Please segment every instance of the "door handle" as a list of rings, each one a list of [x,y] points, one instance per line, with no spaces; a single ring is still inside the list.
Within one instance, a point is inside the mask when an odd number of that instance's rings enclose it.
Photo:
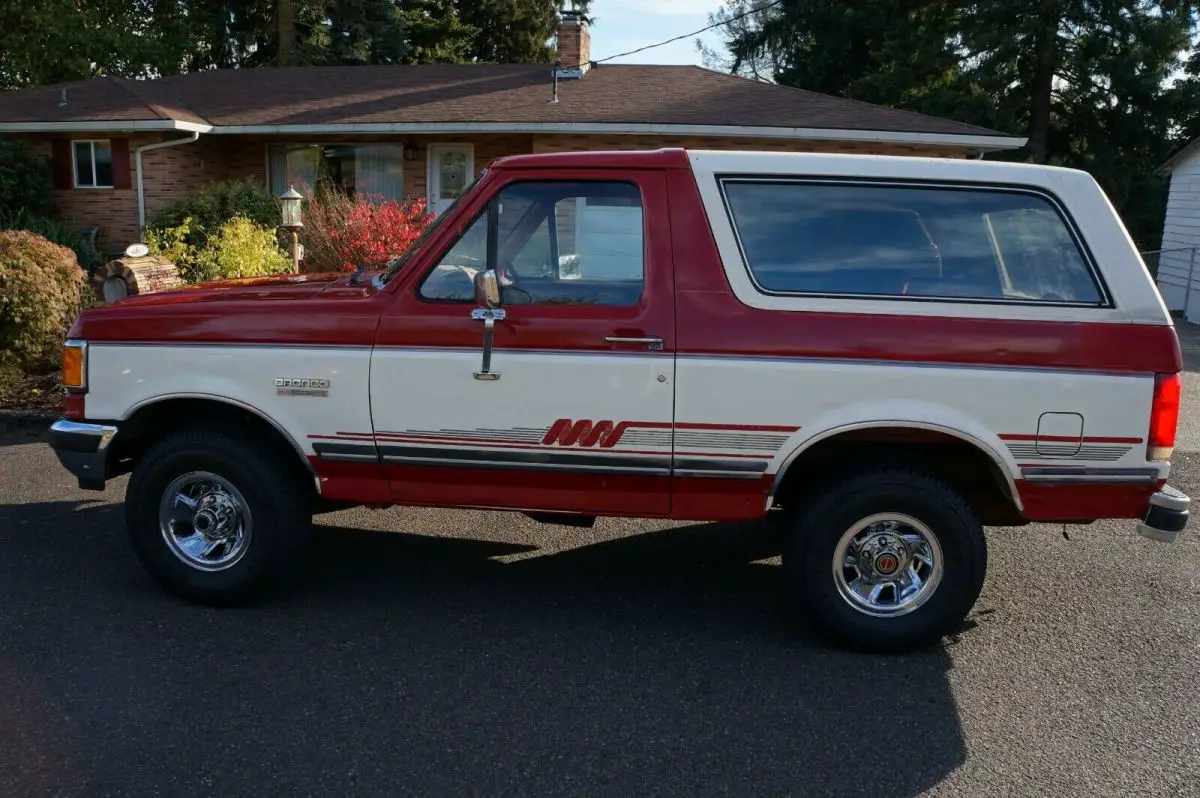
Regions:
[[[663,339],[660,337],[637,337],[605,336],[605,343],[620,344],[643,344],[647,345],[649,349],[657,351],[663,349]]]

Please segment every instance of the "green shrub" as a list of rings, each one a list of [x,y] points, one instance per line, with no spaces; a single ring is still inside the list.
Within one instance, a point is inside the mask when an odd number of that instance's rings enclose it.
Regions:
[[[84,274],[78,267],[74,254],[68,249],[27,231],[1,231],[0,236],[0,367],[15,368],[30,372],[53,369],[59,360],[65,334],[82,308],[84,299]]]
[[[186,216],[177,226],[146,230],[145,241],[151,252],[174,262],[184,280],[190,283],[276,274],[290,270],[291,262],[279,247],[274,230],[256,224],[248,219],[236,217],[218,228],[213,235],[204,236],[201,245],[193,244],[195,221]]]
[[[280,208],[277,200],[263,185],[250,181],[236,181],[211,184],[191,192],[181,198],[170,203],[154,216],[148,228],[159,229],[178,227],[189,219],[188,243],[194,246],[203,246],[207,237],[216,235],[222,226],[235,218],[244,218],[260,226],[274,229],[280,222]]]
[[[218,279],[226,279],[265,276],[286,272],[291,269],[291,261],[278,246],[275,231],[241,217],[233,219],[221,227],[202,256],[205,261],[211,264]]]
[[[179,225],[160,227],[150,227],[145,230],[144,241],[151,253],[165,258],[173,262],[186,282],[195,283],[216,279],[216,273],[213,269],[213,265],[202,257],[203,249],[191,243],[192,239],[193,220],[186,216]]]
[[[36,157],[25,141],[0,139],[0,217],[23,211],[36,215],[46,216],[52,209],[51,192],[53,187],[46,165]]]
[[[26,209],[13,212],[0,212],[0,230],[25,230],[41,236],[52,242],[73,250],[80,268],[84,269],[89,275],[104,263],[104,258],[91,241],[80,231],[58,220],[49,217],[36,215]]]

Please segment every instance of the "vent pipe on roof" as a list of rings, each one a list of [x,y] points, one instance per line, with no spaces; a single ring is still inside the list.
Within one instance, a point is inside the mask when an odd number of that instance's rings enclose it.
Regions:
[[[67,93],[67,89],[63,88],[61,91],[61,98],[58,104],[58,107],[64,107],[68,105]]]
[[[552,78],[553,84],[552,97],[549,101],[549,104],[554,104],[558,103],[558,92],[559,70],[561,66],[561,61],[557,61],[552,72]]]

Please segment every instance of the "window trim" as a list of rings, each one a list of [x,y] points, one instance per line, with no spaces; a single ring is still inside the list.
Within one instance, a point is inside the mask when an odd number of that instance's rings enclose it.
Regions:
[[[1093,255],[1070,212],[1056,195],[1042,187],[984,182],[898,178],[860,178],[723,173],[713,175],[746,274],[755,291],[764,296],[783,298],[799,298],[920,303],[942,303],[1002,307],[1073,308],[1103,310],[1116,308],[1113,296]],[[1082,302],[1043,300],[1014,300],[962,297],[920,296],[897,294],[831,293],[771,290],[761,286],[750,266],[726,190],[729,183],[780,183],[792,185],[857,186],[896,188],[939,189],[993,193],[1032,195],[1048,202],[1064,224],[1098,292],[1099,302]]]
[[[544,177],[536,179],[519,178],[506,181],[497,187],[479,211],[467,221],[457,235],[439,252],[432,256],[430,264],[421,276],[414,281],[413,295],[420,304],[461,306],[472,304],[474,300],[457,300],[423,296],[422,288],[431,275],[441,264],[441,260],[451,252],[481,218],[489,217],[491,209],[504,191],[516,185],[577,183],[606,184],[619,183],[631,187],[637,192],[639,205],[642,211],[642,243],[643,263],[642,290],[637,302],[631,305],[591,305],[587,307],[613,309],[640,308],[646,301],[649,283],[648,270],[649,215],[646,211],[646,199],[643,185],[636,180],[612,177],[578,178],[556,178]],[[522,303],[520,307],[566,307],[571,306],[563,303]],[[495,254],[498,259],[500,246],[497,240]],[[449,209],[438,217],[443,218],[453,209]],[[485,261],[484,268],[491,268],[493,264]]]
[[[97,176],[96,169],[95,144],[100,143],[109,145],[110,155],[110,164],[112,160],[112,139],[71,139],[72,176],[73,188],[79,190],[101,190],[114,189],[115,173],[111,176],[109,185],[99,185]],[[80,185],[79,180],[79,165],[77,157],[77,145],[87,143],[91,151],[91,168],[93,185]]]

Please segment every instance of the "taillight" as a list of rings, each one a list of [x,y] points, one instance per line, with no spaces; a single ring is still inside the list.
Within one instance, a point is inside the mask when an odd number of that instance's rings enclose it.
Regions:
[[[1174,448],[1180,409],[1181,391],[1181,377],[1179,373],[1160,373],[1155,375],[1154,391],[1147,447],[1147,460],[1170,460]]]

